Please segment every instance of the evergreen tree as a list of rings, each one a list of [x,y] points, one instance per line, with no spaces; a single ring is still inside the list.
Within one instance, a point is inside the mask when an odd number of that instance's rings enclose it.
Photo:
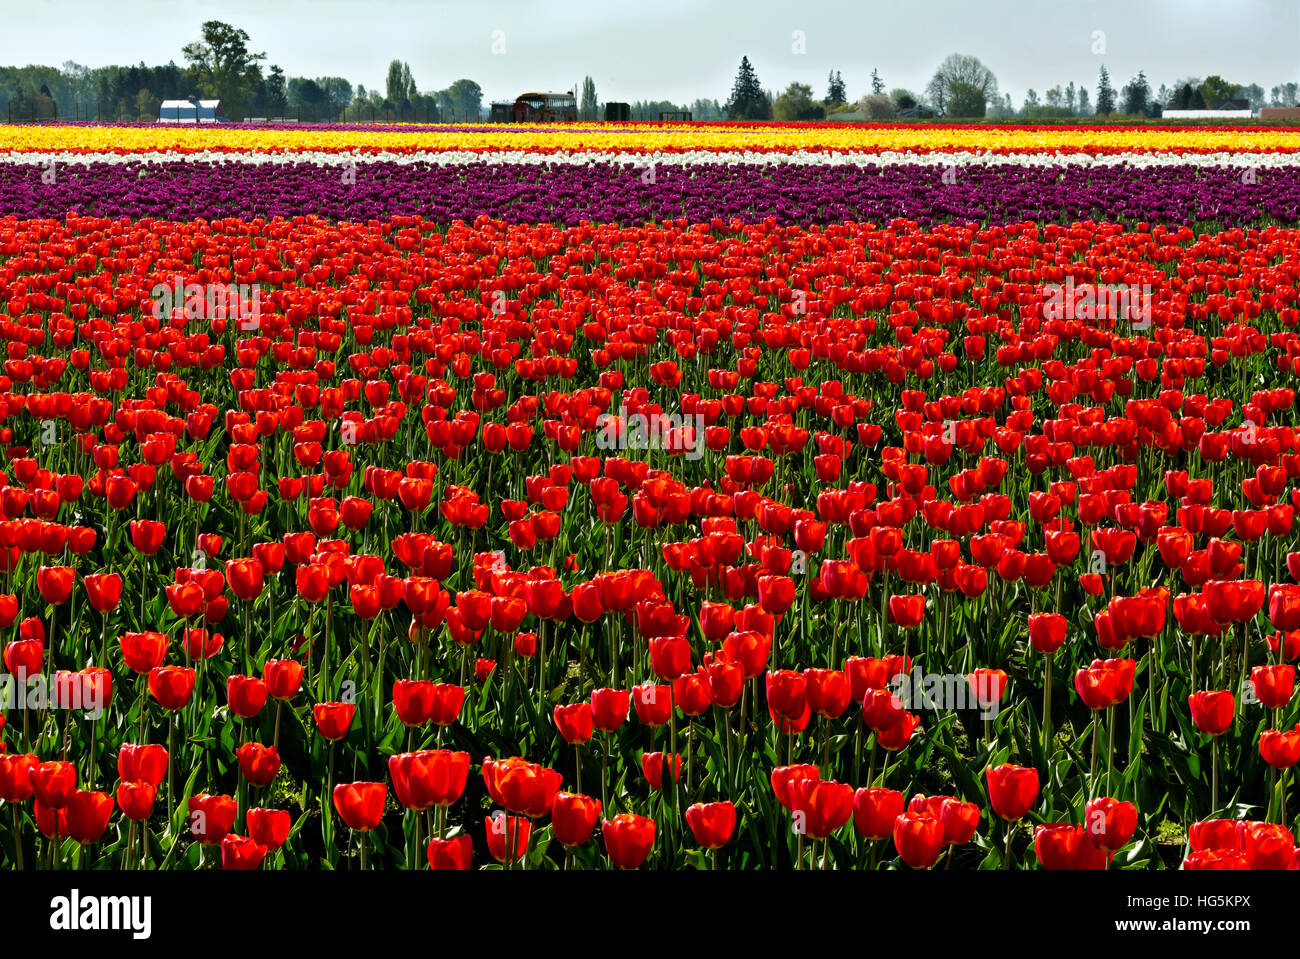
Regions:
[[[838,71],[832,71],[828,78],[828,92],[825,101],[826,105],[834,107],[842,104],[846,102],[846,92],[844,83]]]
[[[593,78],[586,76],[583,82],[580,106],[580,118],[585,121],[593,121],[597,119],[598,106],[595,86]]]
[[[283,70],[277,65],[271,65],[266,83],[266,100],[265,107],[268,116],[283,117],[287,108],[287,92],[285,76]]]
[[[1147,113],[1150,93],[1150,88],[1143,71],[1139,72],[1123,89],[1123,111],[1128,114],[1135,115]]]
[[[747,56],[743,56],[730,98],[726,105],[726,112],[729,119],[738,120],[766,119],[770,110],[771,102],[764,94],[760,83]]]
[[[873,95],[885,92],[885,85],[879,74],[877,69],[873,68],[871,76],[871,86]]]
[[[1101,116],[1111,114],[1115,110],[1116,96],[1115,91],[1112,87],[1107,69],[1102,64],[1099,74],[1097,97],[1096,115]]]

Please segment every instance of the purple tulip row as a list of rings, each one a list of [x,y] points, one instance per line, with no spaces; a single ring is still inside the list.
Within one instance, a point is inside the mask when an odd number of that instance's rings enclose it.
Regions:
[[[354,170],[314,164],[165,163],[61,164],[48,184],[39,165],[0,165],[0,215],[60,218],[72,211],[85,215],[179,219],[319,215],[334,220],[360,220],[397,215],[419,215],[438,222],[487,216],[515,223],[635,222],[681,218],[699,222],[714,218],[773,219],[785,225],[908,218],[923,224],[953,220],[985,222],[1104,220],[1247,225],[1265,220],[1286,224],[1300,222],[1300,167],[1248,168],[1175,166],[1155,167],[1027,167],[1014,164],[956,168],[955,175],[930,166],[659,165],[650,176],[644,163],[603,163],[588,166],[478,163],[458,165],[361,163]]]

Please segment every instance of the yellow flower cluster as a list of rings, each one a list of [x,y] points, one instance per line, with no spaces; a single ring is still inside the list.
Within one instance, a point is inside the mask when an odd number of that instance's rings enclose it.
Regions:
[[[1300,128],[1131,127],[883,125],[601,124],[418,125],[250,128],[237,125],[78,126],[0,125],[0,152],[118,152],[179,151],[318,152],[527,151],[677,152],[694,150],[713,151],[930,152],[934,151],[1103,153],[1192,152],[1263,152],[1300,150]]]

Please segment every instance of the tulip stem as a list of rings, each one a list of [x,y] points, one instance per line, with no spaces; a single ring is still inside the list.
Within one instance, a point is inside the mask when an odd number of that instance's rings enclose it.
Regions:
[[[1051,753],[1051,708],[1053,652],[1046,655],[1045,663],[1043,706],[1043,753],[1045,769],[1049,765]]]
[[[1009,870],[1012,856],[1012,844],[1014,836],[1014,823],[1008,821],[1006,825],[1007,830],[1004,859],[1002,868]]]
[[[1219,774],[1218,763],[1218,749],[1217,749],[1218,737],[1217,736],[1212,739],[1212,791],[1211,814],[1218,809],[1218,801],[1217,803]]]
[[[1101,710],[1096,710],[1094,713],[1090,771],[1090,782],[1093,793],[1096,794],[1096,784],[1099,734]]]
[[[24,867],[23,862],[22,837],[19,827],[19,809],[17,803],[9,803],[11,812],[13,828],[12,832],[15,846],[15,857],[16,867],[18,871],[23,871]]]
[[[174,764],[174,712],[168,711],[168,749],[167,772],[168,807],[168,820],[170,824],[174,808],[173,768]]]
[[[1114,766],[1114,748],[1115,730],[1114,707],[1112,706],[1107,708],[1108,744],[1108,760],[1107,791],[1114,798],[1113,786]]]

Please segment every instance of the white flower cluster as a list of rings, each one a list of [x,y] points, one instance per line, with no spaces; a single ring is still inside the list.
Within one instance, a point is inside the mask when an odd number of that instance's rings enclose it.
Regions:
[[[1206,168],[1240,167],[1285,168],[1300,166],[1300,152],[1129,153],[1109,154],[1069,153],[915,152],[718,151],[700,150],[681,152],[589,151],[543,152],[513,150],[509,151],[424,151],[409,153],[215,151],[183,152],[159,151],[119,153],[37,152],[0,152],[0,163],[15,165],[144,165],[174,163],[281,165],[311,164],[329,168],[382,162],[403,165],[549,165],[586,166],[598,164],[630,164],[646,167],[682,167],[718,163],[759,166],[796,166],[1059,167],[1081,166],[1150,168],[1188,166]]]

